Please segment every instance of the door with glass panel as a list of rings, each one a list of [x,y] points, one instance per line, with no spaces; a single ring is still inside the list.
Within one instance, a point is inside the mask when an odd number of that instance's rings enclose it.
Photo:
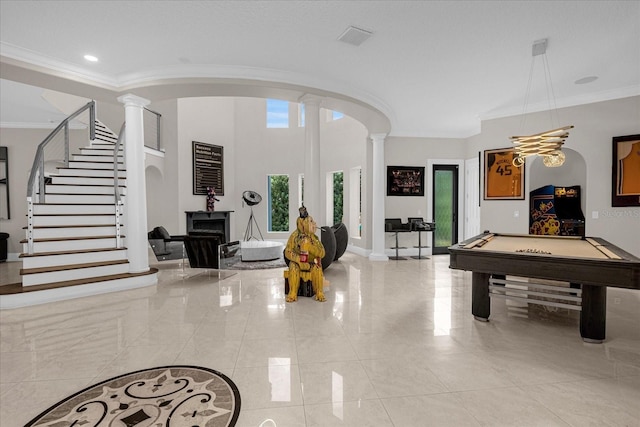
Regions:
[[[433,187],[432,195],[433,217],[436,225],[436,229],[433,234],[433,254],[447,254],[449,245],[450,246],[458,241],[458,165],[433,165],[433,175],[432,179]]]

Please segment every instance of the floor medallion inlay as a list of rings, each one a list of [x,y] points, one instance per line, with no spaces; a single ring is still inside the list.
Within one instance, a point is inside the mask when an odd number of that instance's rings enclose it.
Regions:
[[[192,366],[165,366],[138,371],[113,378],[91,386],[59,402],[27,423],[25,427],[42,426],[118,425],[129,427],[146,427],[162,425],[214,427],[233,426],[237,420],[240,409],[240,396],[236,385],[222,373],[207,368]]]

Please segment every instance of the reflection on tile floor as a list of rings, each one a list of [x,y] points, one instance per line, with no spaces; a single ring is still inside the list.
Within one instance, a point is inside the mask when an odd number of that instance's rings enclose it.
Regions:
[[[0,312],[0,426],[20,426],[62,398],[89,385],[134,370],[172,364],[196,365],[215,369],[230,377],[240,389],[242,404],[239,426],[525,426],[640,425],[640,291],[608,289],[607,339],[604,344],[586,344],[579,338],[578,312],[517,304],[506,300],[493,300],[490,323],[475,322],[471,314],[471,273],[449,270],[447,254],[424,260],[373,262],[348,252],[324,273],[330,282],[324,304],[305,297],[290,305],[284,302],[282,269],[234,272],[219,278],[217,272],[184,269],[178,264],[162,264],[157,286]],[[0,264],[0,276],[7,276],[7,265],[16,263]]]

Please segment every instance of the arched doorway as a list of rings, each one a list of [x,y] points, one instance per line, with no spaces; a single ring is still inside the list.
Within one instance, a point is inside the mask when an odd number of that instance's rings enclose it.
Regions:
[[[581,154],[574,150],[566,148],[562,148],[565,155],[565,161],[563,165],[558,167],[548,167],[544,165],[542,157],[538,156],[532,159],[528,174],[530,197],[533,197],[530,192],[545,186],[551,185],[556,187],[567,187],[580,186],[580,209],[583,216],[586,211],[586,194],[587,176],[586,163]],[[582,219],[574,202],[562,197],[559,199],[556,193],[556,204],[555,208],[559,218],[561,217],[560,208],[562,206],[563,216],[567,219]],[[586,231],[586,216],[585,219],[585,227],[582,232]],[[562,200],[566,200],[561,204]],[[575,228],[573,232],[577,232]]]

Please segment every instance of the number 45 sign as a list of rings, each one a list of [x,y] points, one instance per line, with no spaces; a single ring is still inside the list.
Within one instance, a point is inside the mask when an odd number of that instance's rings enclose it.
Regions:
[[[484,200],[505,200],[524,199],[525,165],[519,167],[515,166],[513,161],[517,157],[514,149],[508,148],[501,149],[484,150]]]

